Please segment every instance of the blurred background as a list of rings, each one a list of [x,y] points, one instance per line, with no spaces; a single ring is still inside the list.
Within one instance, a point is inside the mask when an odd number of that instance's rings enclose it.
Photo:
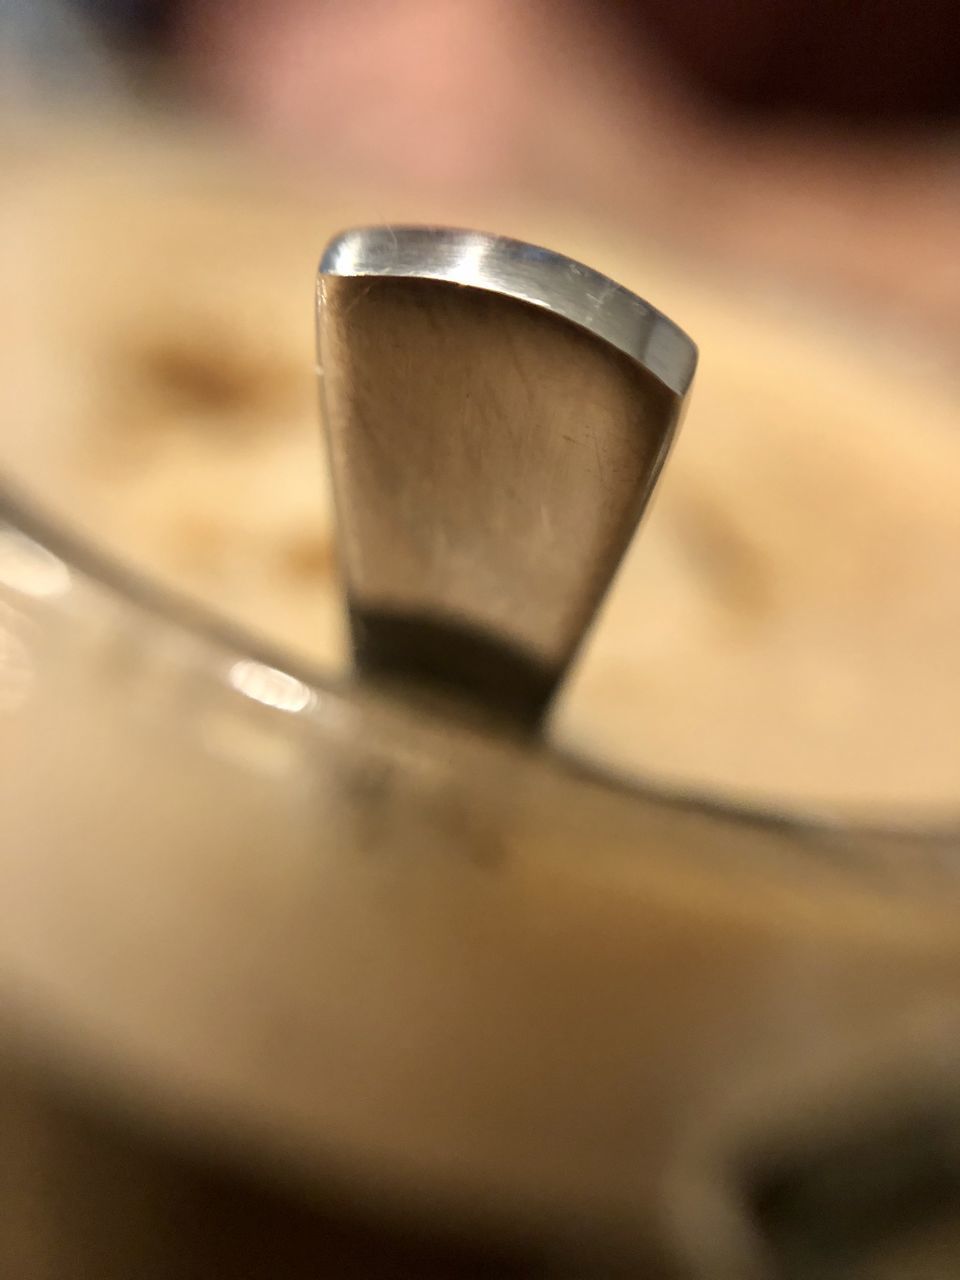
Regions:
[[[960,284],[956,243],[960,14],[951,0],[935,0],[911,10],[893,0],[785,0],[772,6],[760,0],[636,0],[601,6],[569,0],[393,0],[5,0],[4,41],[10,71],[46,91],[126,89],[140,97],[161,92],[182,106],[214,115],[288,153],[301,168],[436,189],[521,189],[669,235],[701,250],[789,273],[798,282],[859,291],[872,302],[906,309],[955,339]]]

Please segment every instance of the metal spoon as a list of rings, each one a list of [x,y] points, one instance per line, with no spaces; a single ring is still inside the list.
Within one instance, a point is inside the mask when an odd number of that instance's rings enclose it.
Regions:
[[[318,354],[355,660],[361,674],[410,677],[452,690],[531,729],[541,722],[639,521],[671,442],[694,371],[697,351],[690,339],[659,311],[606,277],[559,254],[500,237],[459,230],[379,227],[346,231],[325,249],[318,276]]]

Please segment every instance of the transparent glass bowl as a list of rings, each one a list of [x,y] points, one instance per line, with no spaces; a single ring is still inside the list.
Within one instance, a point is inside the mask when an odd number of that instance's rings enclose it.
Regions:
[[[750,1204],[755,1173],[882,1106],[895,1111],[923,1092],[951,1107],[960,999],[956,832],[857,832],[625,788],[543,748],[395,694],[331,685],[86,549],[7,493],[0,526],[0,809],[5,817],[0,894],[0,958],[10,1043],[108,1110],[127,1109],[221,1157],[269,1169],[316,1197],[333,1192],[439,1224],[471,1223],[540,1241],[546,1251],[656,1249],[695,1268],[760,1266],[765,1250]]]

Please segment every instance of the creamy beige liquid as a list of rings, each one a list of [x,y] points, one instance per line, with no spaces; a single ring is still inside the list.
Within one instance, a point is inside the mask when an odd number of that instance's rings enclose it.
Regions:
[[[960,447],[956,391],[903,346],[864,339],[858,325],[769,293],[745,292],[614,234],[531,209],[417,209],[415,196],[392,201],[346,192],[280,194],[276,176],[250,177],[250,162],[121,137],[78,145],[34,146],[11,158],[3,181],[5,346],[0,463],[53,510],[148,574],[187,591],[300,655],[340,668],[346,648],[313,379],[312,278],[324,240],[344,223],[402,218],[480,224],[545,243],[597,265],[669,312],[701,345],[701,367],[688,418],[654,504],[555,720],[553,734],[622,772],[764,802],[879,815],[947,817],[960,807]]]

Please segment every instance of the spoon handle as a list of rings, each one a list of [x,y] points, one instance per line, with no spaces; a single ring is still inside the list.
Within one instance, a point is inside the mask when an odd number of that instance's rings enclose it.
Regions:
[[[454,690],[531,728],[539,725],[631,538],[669,447],[697,361],[692,341],[661,313],[605,277],[558,254],[497,236],[441,229],[380,227],[347,231],[327,246],[318,275],[318,358],[355,657],[359,673],[416,677]]]

